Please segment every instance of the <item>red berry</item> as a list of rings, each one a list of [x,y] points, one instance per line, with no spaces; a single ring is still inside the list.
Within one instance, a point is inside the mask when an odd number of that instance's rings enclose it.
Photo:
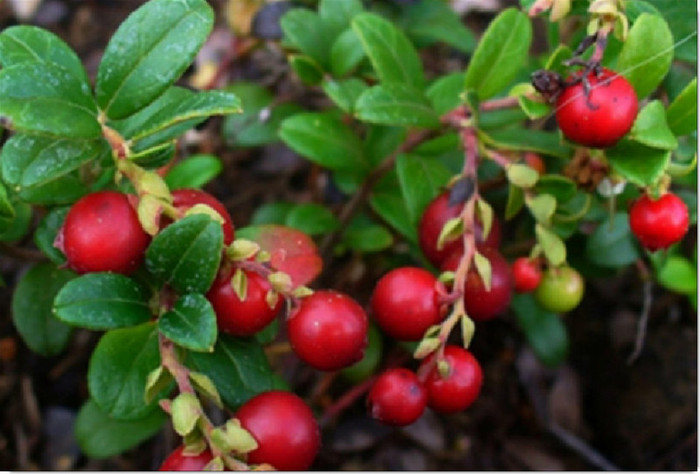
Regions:
[[[181,445],[170,454],[160,466],[159,471],[202,471],[207,464],[214,458],[211,453],[207,448],[199,454],[191,456],[184,454],[184,445]]]
[[[538,261],[525,257],[520,257],[514,261],[511,268],[514,282],[514,288],[516,292],[530,292],[535,290],[541,281],[542,273]]]
[[[449,206],[449,191],[436,197],[426,208],[422,216],[419,226],[419,244],[426,258],[438,268],[453,252],[461,252],[463,248],[463,242],[460,238],[445,243],[441,250],[437,249],[438,238],[446,222],[452,218],[459,216],[463,206],[461,203]],[[491,229],[486,239],[483,238],[483,230],[479,221],[475,221],[475,237],[477,242],[481,242],[488,246],[496,248],[500,245],[501,237],[500,223],[494,217]]]
[[[474,402],[480,393],[483,381],[483,374],[481,366],[473,355],[469,351],[457,346],[450,345],[445,347],[444,354],[444,359],[449,368],[445,378],[439,372],[437,364],[431,369],[425,382],[428,398],[428,406],[441,413],[452,413],[464,410]],[[422,364],[428,364],[430,359],[426,359]]]
[[[244,271],[247,281],[245,299],[241,301],[231,285],[231,279],[233,275],[233,269],[221,272],[206,295],[207,299],[211,302],[217,318],[217,325],[220,330],[226,333],[237,336],[251,336],[266,327],[275,317],[279,312],[283,304],[283,297],[279,297],[274,307],[270,307],[266,299],[267,294],[271,287],[267,279],[252,271]]]
[[[592,72],[588,74],[587,79],[590,86],[590,93],[586,93],[582,82],[566,87],[557,100],[556,120],[563,134],[570,140],[585,146],[600,148],[610,147],[630,131],[637,115],[638,107],[636,92],[627,80],[613,71],[604,68],[599,76]]]
[[[316,369],[329,371],[342,369],[362,359],[367,342],[368,320],[364,311],[358,303],[347,295],[330,290],[320,290],[302,299],[298,308],[292,312],[287,321],[288,335],[292,348],[299,358]]]
[[[367,402],[372,417],[386,424],[398,426],[404,426],[412,423],[418,419],[424,411],[427,401],[427,395],[425,387],[421,384],[416,374],[405,368],[394,368],[381,373],[369,392]]]
[[[536,171],[541,175],[546,174],[546,168],[545,164],[543,160],[537,153],[531,152],[526,152],[524,156],[524,162],[529,166]]]
[[[491,289],[487,290],[473,261],[467,274],[464,291],[464,303],[467,314],[475,320],[489,320],[506,310],[510,303],[512,295],[513,282],[509,264],[496,249],[478,244],[477,249],[491,263]],[[462,255],[456,252],[445,262],[442,268],[443,271],[456,271]]]
[[[425,269],[414,267],[402,267],[393,270],[384,275],[377,283],[371,298],[371,308],[373,316],[383,331],[395,339],[407,341],[416,341],[421,339],[427,329],[431,326],[439,323],[442,319],[435,289],[437,278]]]
[[[173,206],[182,211],[185,211],[197,204],[204,204],[209,206],[215,210],[225,220],[222,224],[222,229],[224,237],[224,244],[229,245],[234,239],[234,225],[231,217],[224,205],[216,198],[207,192],[197,189],[177,189],[172,192],[173,200]]]
[[[638,198],[632,206],[629,216],[630,227],[632,231],[644,247],[650,250],[664,249],[681,240],[688,230],[689,222],[689,216],[687,207],[683,200],[671,192],[667,192],[657,200],[653,200],[649,195],[645,194]]]
[[[150,239],[141,226],[137,214],[125,194],[114,191],[101,191],[84,196],[73,205],[67,214],[64,224],[59,234],[56,244],[65,254],[70,268],[79,273],[96,272],[110,272],[129,274],[136,270],[142,261]]]
[[[247,455],[247,462],[253,464],[267,463],[279,470],[306,470],[311,466],[320,446],[320,436],[318,426],[310,409],[301,398],[290,392],[274,390],[256,395],[241,406],[235,416],[241,423],[242,427],[249,431],[259,445]]]

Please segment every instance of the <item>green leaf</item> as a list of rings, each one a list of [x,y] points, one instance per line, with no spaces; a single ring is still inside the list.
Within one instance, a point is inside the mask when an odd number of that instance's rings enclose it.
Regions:
[[[35,135],[19,134],[13,135],[5,144],[0,155],[0,163],[3,179],[22,199],[34,204],[52,204],[71,203],[88,192],[87,186],[80,180],[78,172],[82,166],[98,159],[109,151],[104,141],[60,139]]]
[[[370,13],[361,13],[352,20],[352,27],[359,37],[377,75],[382,83],[398,83],[421,91],[424,84],[423,68],[417,52],[404,33],[389,21]]]
[[[416,227],[411,220],[403,197],[396,192],[400,185],[395,171],[393,170],[383,177],[375,186],[372,191],[370,198],[370,204],[373,210],[378,214],[388,223],[411,242],[417,243],[418,239]]]
[[[692,63],[697,63],[697,5],[692,2],[688,2],[672,0],[648,0],[658,10],[667,22],[670,29],[676,37],[677,42],[674,46],[675,50],[675,58]]]
[[[403,127],[394,127],[379,125],[369,125],[365,137],[363,145],[364,153],[367,158],[373,167],[377,167],[389,157],[392,153],[396,152],[405,140],[407,135],[407,130]]]
[[[332,33],[318,14],[310,10],[302,8],[295,8],[287,12],[281,19],[280,24],[285,36],[285,40],[305,54],[312,58],[326,71],[329,65],[330,48],[334,39]]]
[[[452,73],[440,77],[431,84],[426,91],[426,95],[431,102],[436,112],[441,115],[455,108],[461,104],[460,94],[463,92],[464,78],[464,73]]]
[[[557,201],[564,203],[573,198],[576,194],[577,189],[575,184],[572,180],[561,175],[549,174],[540,176],[534,189],[537,194],[549,194],[555,197]]]
[[[515,294],[512,299],[511,306],[515,313],[518,324],[523,331],[530,345],[538,359],[547,366],[554,367],[560,364],[566,359],[569,349],[569,340],[566,328],[557,314],[542,309],[536,302],[531,294]]]
[[[425,208],[432,199],[437,196],[442,188],[449,180],[452,174],[442,163],[436,160],[403,153],[397,158],[396,167],[400,188],[410,220],[417,227]]]
[[[286,119],[281,123],[280,136],[285,143],[295,151],[313,162],[330,169],[339,169],[359,167],[366,168],[367,164],[362,152],[360,141],[354,131],[334,115],[319,113],[300,113]]]
[[[670,151],[651,148],[635,142],[623,139],[619,142],[614,147],[607,150],[606,155],[614,171],[622,177],[639,186],[649,186],[654,184],[661,178],[670,159],[671,153]]]
[[[526,203],[536,221],[545,225],[549,223],[556,209],[557,202],[554,196],[547,194],[540,194],[530,199],[526,198]]]
[[[697,271],[696,266],[683,256],[677,255],[670,255],[657,270],[656,277],[659,283],[669,290],[684,294],[697,294]]]
[[[666,75],[670,67],[673,57],[674,38],[666,22],[662,17],[644,12],[637,19],[630,30],[627,38],[618,57],[617,70],[629,80],[641,100],[654,91]]]
[[[205,293],[211,285],[215,277],[220,262],[223,245],[223,234],[220,223],[205,214],[192,214],[170,225],[155,236],[146,252],[146,265],[149,271],[162,282],[171,285],[179,294],[194,293]]]
[[[56,265],[63,265],[66,261],[64,254],[53,245],[59,230],[62,226],[66,215],[69,211],[69,207],[61,207],[50,210],[40,221],[34,234],[34,241],[38,248]]]
[[[505,9],[492,21],[484,34],[481,38],[467,69],[465,79],[465,88],[476,91],[480,100],[487,99],[495,95],[507,87],[515,78],[526,60],[532,37],[532,30],[529,18],[523,13],[514,8]]]
[[[33,351],[46,356],[52,356],[61,352],[67,345],[72,331],[71,327],[56,319],[52,313],[52,306],[55,295],[64,285],[77,276],[72,271],[61,269],[50,263],[43,263],[33,267],[20,278],[12,296],[12,316],[14,324],[26,344]]]
[[[6,187],[0,181],[0,233],[3,233],[12,227],[13,221],[16,219],[17,213],[10,200],[7,193]]]
[[[148,124],[130,138],[134,151],[143,150],[176,138],[187,130],[211,116],[241,113],[241,103],[237,96],[231,93],[220,91],[205,91],[190,95],[187,99],[167,104],[151,117]]]
[[[522,188],[531,188],[536,184],[539,178],[539,173],[528,165],[520,163],[510,163],[506,168],[506,175],[510,183]]]
[[[172,309],[161,315],[158,321],[158,327],[160,332],[178,345],[194,351],[212,351],[217,335],[216,316],[210,302],[201,294],[188,294],[179,298],[174,304]]]
[[[205,154],[197,154],[188,157],[174,165],[168,172],[165,177],[165,181],[171,190],[187,188],[201,188],[221,173],[223,166],[221,159],[213,155]]]
[[[364,8],[360,0],[320,0],[318,8],[318,13],[328,31],[335,36],[339,35],[342,31],[349,27],[352,19],[356,15],[362,12]]]
[[[372,123],[402,126],[416,126],[428,128],[434,128],[440,126],[440,119],[427,98],[419,91],[410,86],[394,83],[389,83],[375,86],[363,92],[356,102],[356,115],[358,119]]]
[[[355,31],[351,29],[347,29],[335,40],[331,48],[330,57],[331,70],[336,77],[343,76],[349,73],[359,65],[365,57],[365,52],[363,45]]]
[[[295,206],[295,204],[287,202],[273,202],[264,204],[256,209],[251,219],[250,224],[252,226],[264,224],[284,224],[287,216]]]
[[[165,390],[152,402],[146,405],[144,391],[148,375],[161,364],[158,346],[158,333],[154,323],[149,322],[138,326],[111,330],[103,335],[92,353],[87,376],[89,391],[94,401],[105,414],[117,420],[138,420],[157,408],[156,401],[166,395],[169,390]]]
[[[463,24],[461,19],[449,5],[441,0],[424,0],[408,5],[401,19],[406,32],[420,41],[429,41],[436,40],[444,42],[465,53],[469,54],[473,52],[476,45],[476,41],[471,31]]]
[[[95,91],[98,104],[109,119],[120,119],[131,115],[155,100],[178,79],[191,63],[212,29],[213,23],[213,11],[205,0],[151,0],[136,10],[122,23],[108,44],[98,69]]]
[[[356,101],[360,96],[368,87],[366,83],[356,78],[336,81],[332,79],[325,81],[322,86],[325,93],[340,109],[347,113],[353,113]]]
[[[95,138],[101,136],[101,129],[97,119],[97,110],[88,87],[67,70],[50,64],[38,62],[24,62],[0,70],[0,115],[8,118],[14,131],[31,132],[58,137],[83,138]]]
[[[555,133],[538,130],[534,130],[519,128],[509,128],[511,129],[489,131],[488,133],[480,131],[479,135],[482,140],[498,149],[520,151],[533,151],[545,155],[568,159],[572,153],[572,147],[562,143],[558,135]]]
[[[33,220],[33,207],[27,203],[13,197],[11,205],[13,206],[14,216],[10,221],[4,221],[5,226],[0,234],[0,241],[5,242],[17,242],[25,237],[29,231]],[[6,217],[8,209],[5,209]]]
[[[352,220],[343,234],[342,240],[342,244],[355,251],[363,253],[379,252],[388,248],[392,245],[394,241],[393,236],[385,227],[377,224],[364,215],[359,215]]]
[[[695,77],[672,102],[666,111],[668,125],[672,132],[677,136],[683,136],[697,130],[697,77]]]
[[[586,245],[586,254],[588,259],[595,264],[605,267],[610,267],[614,268],[626,266],[636,261],[640,256],[635,239],[630,230],[629,223],[629,216],[625,213],[616,213],[612,221],[608,220],[602,221],[592,235],[588,237]]]
[[[19,25],[6,28],[0,34],[0,64],[4,67],[10,67],[17,64],[37,62],[66,69],[77,79],[84,84],[88,84],[87,75],[80,60],[74,51],[58,37],[49,31],[35,26],[25,25]]]
[[[186,360],[187,366],[206,375],[213,381],[226,405],[231,409],[235,409],[252,397],[262,392],[272,390],[274,382],[271,369],[261,345],[253,339],[234,338],[222,333],[216,342],[214,352],[210,353],[196,352],[191,352]]]
[[[667,124],[665,108],[660,100],[655,100],[648,103],[639,113],[636,118],[630,134],[631,139],[650,147],[666,150],[675,150],[678,146],[678,141]]]
[[[126,451],[158,433],[162,428],[168,418],[162,410],[155,410],[141,418],[127,421],[113,419],[101,409],[91,398],[83,405],[78,414],[75,424],[75,434],[78,444],[83,452],[89,457],[99,459],[108,458]]]
[[[539,223],[535,226],[535,230],[537,241],[542,248],[547,259],[552,265],[557,266],[563,264],[566,260],[566,248],[562,239],[546,227]]]
[[[322,81],[324,73],[320,65],[314,61],[314,59],[308,56],[302,55],[293,55],[288,58],[288,61],[292,69],[303,83],[308,86],[318,85]]]
[[[524,192],[522,188],[509,183],[507,202],[506,206],[505,215],[506,220],[512,219],[520,210],[523,206],[525,202],[525,197]]]
[[[173,158],[175,154],[176,148],[174,141],[169,141],[130,155],[129,159],[139,166],[152,170],[167,165]]]
[[[153,315],[149,306],[149,291],[132,279],[119,274],[105,273],[90,273],[81,276],[66,284],[56,296],[54,303],[54,311],[57,317],[64,322],[76,326],[97,330],[110,329],[136,325],[150,320]]]
[[[307,203],[309,204],[300,204],[293,207],[286,216],[284,224],[290,227],[296,228],[309,235],[315,235],[327,233],[336,229],[339,225],[339,221],[331,211],[325,207],[317,204]]]

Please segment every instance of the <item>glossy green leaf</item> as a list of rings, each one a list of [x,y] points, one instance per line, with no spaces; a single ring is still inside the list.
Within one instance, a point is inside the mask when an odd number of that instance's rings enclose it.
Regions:
[[[34,234],[34,241],[38,248],[56,265],[63,265],[66,261],[65,255],[53,245],[59,230],[62,226],[69,209],[69,207],[59,207],[51,210],[41,219]]]
[[[16,198],[14,195],[11,203],[14,212],[14,216],[10,221],[5,221],[5,225],[0,234],[0,241],[13,243],[21,240],[29,233],[33,220],[33,209],[31,205]],[[7,209],[5,210],[7,216]]]
[[[83,184],[78,173],[81,166],[96,160],[109,151],[104,141],[98,140],[85,140],[57,139],[45,136],[16,134],[7,141],[0,152],[0,164],[4,181],[23,199],[34,204],[57,204],[73,202],[87,192],[87,186]]]
[[[465,79],[465,89],[476,91],[479,99],[488,99],[504,89],[514,80],[526,60],[532,38],[532,30],[530,19],[523,13],[514,8],[505,9],[492,21],[484,34],[481,38],[467,69]]]
[[[669,70],[673,56],[674,38],[666,22],[662,17],[644,12],[633,24],[626,40],[618,57],[617,70],[629,80],[641,100],[655,90],[661,82]]]
[[[352,22],[352,27],[359,37],[374,69],[382,83],[398,83],[421,91],[424,84],[423,68],[417,52],[404,33],[388,20],[371,13],[363,13],[356,16]]]
[[[319,84],[323,78],[324,72],[320,65],[314,61],[314,59],[308,56],[302,55],[293,55],[288,58],[288,61],[292,69],[304,85],[313,86]]]
[[[95,138],[101,136],[101,129],[97,119],[97,110],[89,88],[68,70],[45,63],[37,62],[23,62],[0,70],[0,116],[7,117],[13,129],[22,132],[32,132],[57,137],[84,138]]]
[[[640,256],[636,241],[630,230],[629,223],[629,216],[625,213],[616,213],[611,222],[610,219],[602,221],[592,235],[587,239],[586,250],[586,254],[588,259],[595,264],[600,266],[617,268],[626,266],[636,261]]]
[[[216,340],[217,332],[216,315],[210,303],[202,294],[188,294],[179,298],[170,310],[159,317],[158,322],[158,329],[165,336],[180,346],[195,351],[212,351]]]
[[[187,366],[208,376],[215,384],[224,403],[231,409],[235,409],[252,397],[262,392],[272,390],[274,382],[271,369],[261,345],[253,339],[234,338],[222,333],[216,342],[214,352],[210,353],[198,352],[191,352],[185,362]]]
[[[416,227],[410,219],[410,215],[403,197],[395,191],[400,187],[396,172],[393,170],[388,173],[375,185],[370,196],[370,204],[373,210],[383,219],[411,242],[417,243],[418,239]]]
[[[284,33],[285,40],[305,54],[314,59],[323,69],[327,69],[329,65],[330,49],[333,39],[333,33],[328,28],[322,18],[316,13],[310,10],[302,8],[296,8],[287,12],[280,21],[280,25]]]
[[[561,175],[553,174],[548,174],[540,176],[534,189],[539,194],[549,194],[555,197],[559,202],[564,203],[573,198],[577,192],[576,184],[570,179]]]
[[[220,224],[205,214],[192,214],[170,225],[155,236],[146,252],[146,265],[149,271],[163,283],[170,284],[179,294],[194,293],[205,293],[211,285],[215,277],[220,262],[223,245],[223,233]]]
[[[0,233],[2,233],[9,229],[16,217],[17,213],[8,196],[6,188],[2,182],[0,182]]]
[[[502,130],[495,130],[487,132],[480,132],[479,135],[486,143],[500,149],[519,151],[532,151],[543,154],[568,159],[571,155],[572,151],[571,147],[561,142],[559,136],[555,133],[538,130],[532,130],[520,128],[511,128]]]
[[[441,41],[465,53],[472,53],[476,45],[476,41],[473,34],[463,23],[457,13],[442,0],[424,0],[408,5],[400,20],[408,35],[416,38],[420,41]]]
[[[391,155],[396,152],[406,139],[407,131],[405,127],[394,127],[379,125],[368,125],[363,146],[365,155],[373,167],[377,167],[387,159]]]
[[[99,65],[95,90],[98,104],[109,119],[121,119],[136,112],[156,99],[178,79],[191,63],[212,29],[213,23],[213,11],[205,0],[151,0],[133,12],[120,26],[109,42]]]
[[[59,290],[76,276],[72,271],[61,269],[50,263],[42,263],[31,268],[20,278],[12,295],[12,318],[15,326],[24,341],[31,350],[45,356],[52,356],[58,354],[67,346],[72,331],[71,327],[56,319],[52,313],[53,300]]]
[[[352,19],[356,15],[362,12],[364,8],[361,0],[320,0],[318,8],[318,13],[328,31],[335,36],[339,35],[342,31],[349,27]]]
[[[525,197],[524,192],[522,188],[509,183],[508,190],[508,194],[506,206],[505,215],[506,220],[512,219],[522,208],[525,202]]]
[[[518,324],[525,334],[529,344],[540,361],[547,366],[554,367],[564,362],[568,354],[569,348],[569,340],[566,328],[557,314],[542,309],[536,302],[531,294],[517,294],[512,297],[511,306],[515,313]]]
[[[330,53],[330,60],[331,70],[336,77],[343,76],[349,73],[359,65],[366,56],[363,44],[354,30],[349,28],[339,35],[332,45]]]
[[[66,284],[57,295],[54,302],[54,312],[61,321],[76,326],[97,330],[110,329],[136,325],[150,320],[153,315],[149,306],[149,291],[132,279],[120,274],[106,273],[90,273],[81,276]]]
[[[673,33],[676,41],[674,45],[674,50],[675,58],[692,63],[697,63],[697,5],[691,1],[663,0],[649,0],[649,3],[653,5],[661,14],[668,24],[670,29]]]
[[[426,95],[431,102],[435,111],[439,114],[443,114],[455,108],[461,104],[460,96],[463,91],[464,81],[464,73],[452,73],[440,77],[431,84],[426,91]]]
[[[205,154],[196,154],[176,163],[168,172],[164,179],[168,186],[171,190],[187,188],[201,188],[221,173],[223,166],[222,160],[213,155]]]
[[[366,83],[356,78],[351,78],[344,80],[328,80],[323,83],[322,87],[327,96],[342,110],[347,113],[353,113],[356,101],[360,96],[368,87]]]
[[[342,239],[342,244],[355,251],[363,253],[379,252],[388,248],[394,243],[393,235],[385,227],[374,222],[365,215],[358,215],[352,220],[343,234]]]
[[[84,84],[89,84],[85,70],[76,53],[61,39],[47,30],[35,26],[25,25],[16,25],[4,29],[0,35],[0,64],[4,67],[10,67],[17,64],[38,62],[63,68],[70,72],[74,77]]]
[[[358,119],[371,123],[401,126],[416,126],[428,128],[434,128],[440,126],[440,119],[427,98],[419,91],[410,86],[394,83],[388,83],[375,86],[363,92],[356,102],[356,115]]]
[[[87,375],[88,387],[93,400],[106,415],[117,420],[139,420],[157,408],[156,401],[166,395],[167,390],[162,391],[159,397],[149,404],[145,402],[144,391],[148,374],[161,364],[158,346],[158,332],[154,323],[149,322],[138,326],[111,330],[103,335],[92,353]]]
[[[614,171],[622,177],[639,186],[647,186],[652,185],[660,179],[670,159],[671,152],[670,151],[651,148],[635,142],[622,139],[617,145],[607,150],[606,155]]]
[[[697,77],[695,77],[672,102],[666,111],[666,116],[669,128],[677,136],[683,136],[697,130]]]
[[[331,211],[325,207],[317,204],[307,203],[309,204],[300,204],[295,206],[287,213],[284,224],[297,229],[309,235],[315,235],[327,233],[336,229],[339,225],[339,221]]]
[[[432,199],[436,197],[449,180],[452,174],[442,163],[436,160],[408,154],[403,154],[398,157],[396,164],[396,169],[402,195],[412,223],[417,226],[425,208]]]
[[[697,269],[695,265],[683,256],[679,255],[671,255],[665,259],[659,268],[657,268],[656,277],[659,283],[669,290],[685,294],[697,294]]]
[[[75,436],[78,444],[85,455],[97,459],[109,458],[132,448],[159,432],[169,417],[161,410],[154,410],[141,418],[127,421],[114,419],[104,412],[91,398],[80,408],[75,424]]]
[[[293,150],[317,164],[330,169],[338,169],[360,167],[366,169],[367,165],[363,155],[359,139],[353,130],[334,115],[319,113],[300,113],[286,119],[281,123],[280,137]]]
[[[152,170],[165,166],[173,159],[176,149],[176,145],[174,141],[171,141],[134,153],[130,155],[130,160],[136,164],[147,169]]]
[[[666,150],[675,150],[678,146],[678,142],[675,136],[668,126],[666,118],[666,111],[660,100],[655,100],[648,103],[638,114],[630,133],[630,139],[638,142],[650,147]]]

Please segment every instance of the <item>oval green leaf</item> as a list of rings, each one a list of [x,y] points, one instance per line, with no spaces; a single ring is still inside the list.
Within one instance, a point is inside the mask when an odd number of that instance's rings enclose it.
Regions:
[[[189,157],[177,163],[170,169],[165,177],[165,181],[171,190],[187,188],[200,188],[220,174],[223,169],[222,161],[217,157],[213,155],[203,154],[197,154]]]
[[[588,259],[595,264],[605,267],[624,267],[636,261],[640,255],[635,239],[632,234],[629,225],[629,216],[625,213],[617,213],[611,221],[609,220],[602,221],[592,235],[588,237],[586,245],[586,254]]]
[[[695,77],[672,102],[669,106],[666,112],[668,125],[672,132],[677,136],[683,136],[697,130],[697,77]]]
[[[675,150],[678,146],[678,141],[673,133],[668,126],[666,118],[666,111],[660,100],[655,100],[648,103],[639,113],[630,132],[630,139],[638,142],[650,147],[666,150]]]
[[[217,335],[216,315],[210,303],[202,294],[187,294],[177,300],[172,309],[163,314],[158,320],[158,327],[161,333],[178,345],[194,351],[212,351]]]
[[[337,217],[327,208],[318,204],[308,203],[294,206],[285,217],[284,224],[297,229],[309,235],[315,235],[327,233],[336,229],[339,224]]]
[[[358,119],[372,123],[397,126],[415,126],[429,128],[434,128],[440,126],[440,119],[429,101],[423,93],[411,86],[393,83],[388,83],[375,86],[363,92],[357,100],[356,105],[356,115]]]
[[[655,184],[662,176],[670,160],[671,152],[666,150],[651,148],[639,143],[624,139],[619,142],[614,147],[607,150],[606,155],[614,171],[622,177],[639,186],[649,186]]]
[[[677,255],[670,255],[657,270],[656,276],[659,283],[672,291],[684,294],[697,294],[697,271],[696,266],[683,256]]]
[[[48,212],[41,220],[38,225],[34,235],[34,241],[37,246],[51,261],[57,265],[63,265],[66,261],[65,255],[53,245],[59,230],[62,226],[69,209],[69,207],[55,208]]]
[[[547,366],[554,367],[560,364],[566,359],[569,349],[569,340],[566,328],[557,314],[546,311],[537,304],[531,294],[517,294],[512,297],[511,306],[515,313],[518,324],[523,331],[533,351],[539,360]]]
[[[407,154],[402,154],[397,158],[396,167],[400,188],[411,222],[417,226],[423,212],[430,201],[438,195],[440,191],[449,180],[452,175],[451,171],[438,160]]]

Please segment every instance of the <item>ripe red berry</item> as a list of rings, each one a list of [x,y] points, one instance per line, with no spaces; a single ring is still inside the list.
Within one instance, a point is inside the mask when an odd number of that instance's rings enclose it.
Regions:
[[[491,289],[487,290],[473,262],[470,267],[466,279],[464,291],[464,303],[467,314],[475,320],[483,321],[492,319],[500,313],[506,310],[510,303],[512,296],[513,282],[509,264],[496,249],[478,244],[477,249],[491,263]],[[456,252],[447,259],[442,267],[442,271],[456,271],[462,255]]]
[[[480,393],[483,381],[483,372],[481,366],[471,352],[457,346],[450,345],[445,347],[444,354],[444,359],[449,368],[446,377],[441,376],[437,364],[431,369],[426,379],[425,384],[428,396],[428,406],[441,413],[452,413],[464,410],[474,402]],[[427,364],[431,360],[427,359],[422,364]]]
[[[302,299],[299,305],[290,315],[287,321],[288,336],[293,350],[299,358],[316,369],[329,371],[342,369],[362,359],[367,342],[368,320],[364,311],[358,303],[347,295],[330,290],[322,290]]]
[[[514,261],[511,268],[513,277],[515,291],[520,293],[534,291],[540,283],[542,276],[542,272],[537,260],[533,260],[527,257],[520,257]]]
[[[689,216],[686,204],[678,196],[668,191],[657,200],[653,200],[648,194],[644,194],[635,201],[630,211],[629,220],[631,230],[645,248],[651,250],[664,249],[681,240],[688,230],[689,222]]]
[[[112,272],[124,274],[131,274],[141,263],[150,239],[141,226],[137,214],[125,194],[114,191],[102,191],[87,195],[78,200],[70,209],[57,239],[56,246],[63,251],[66,256],[69,267],[79,273],[96,272]]]
[[[235,416],[241,422],[241,426],[249,431],[259,446],[247,455],[247,462],[253,464],[267,463],[279,470],[306,470],[311,466],[320,446],[320,436],[318,426],[310,409],[301,398],[290,392],[274,390],[256,395],[241,406]]]
[[[207,192],[197,189],[177,189],[172,192],[173,202],[173,206],[180,210],[185,211],[197,204],[204,204],[209,206],[215,210],[225,220],[222,224],[222,229],[224,237],[224,244],[229,245],[234,239],[234,225],[231,217],[224,205],[216,198]]]
[[[462,210],[463,204],[449,205],[449,191],[441,194],[428,204],[422,216],[419,226],[419,244],[423,253],[432,264],[438,267],[454,252],[461,252],[463,248],[462,238],[446,242],[440,251],[437,247],[438,239],[444,226],[447,221],[458,216]],[[501,234],[500,223],[494,218],[490,231],[485,240],[483,236],[483,230],[479,221],[475,221],[475,235],[476,241],[497,249],[501,240]]]
[[[184,454],[184,445],[181,445],[170,454],[160,466],[159,471],[202,471],[207,464],[214,458],[211,453],[207,448],[199,454],[190,456]]]
[[[217,325],[220,331],[237,336],[251,336],[266,327],[277,315],[283,304],[283,297],[279,297],[274,307],[270,307],[266,299],[267,294],[271,287],[267,279],[252,271],[244,271],[247,281],[245,299],[241,300],[236,293],[231,284],[231,279],[233,275],[233,269],[220,272],[206,296],[211,303],[217,318]]]
[[[368,393],[367,403],[372,417],[386,424],[398,426],[404,426],[412,423],[418,419],[424,411],[427,401],[427,392],[415,373],[405,368],[394,368],[381,373]]]
[[[372,314],[383,331],[395,339],[407,341],[416,341],[421,339],[427,329],[431,326],[439,323],[442,319],[435,289],[437,281],[436,277],[425,269],[414,267],[402,267],[390,271],[378,281],[371,297],[371,306]]]
[[[585,146],[600,148],[610,147],[630,131],[637,115],[638,107],[636,92],[627,80],[613,71],[604,68],[599,76],[594,72],[589,73],[586,77],[590,87],[590,93],[586,93],[582,82],[566,87],[557,99],[556,120],[563,134],[570,140]]]

